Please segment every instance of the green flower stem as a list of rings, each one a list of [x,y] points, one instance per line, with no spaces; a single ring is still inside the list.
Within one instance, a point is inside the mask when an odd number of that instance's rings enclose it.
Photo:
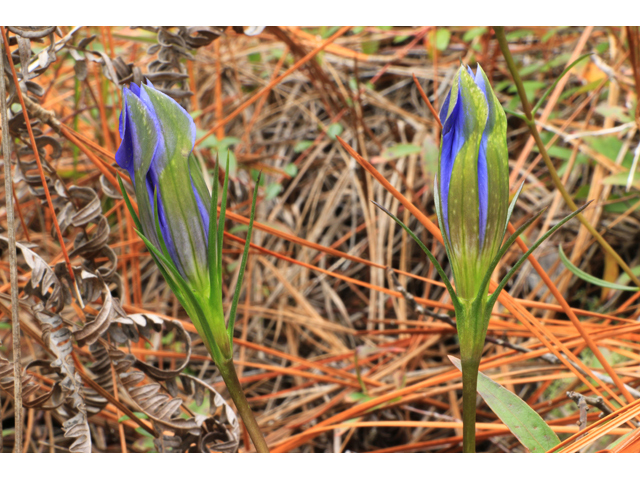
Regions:
[[[486,291],[480,292],[474,302],[466,299],[460,299],[460,308],[456,309],[456,325],[459,337],[463,387],[463,453],[475,453],[475,432],[476,412],[477,382],[479,367],[485,340],[489,316],[486,312]]]
[[[561,194],[566,204],[574,211],[578,208],[568,192],[565,188],[551,160],[544,144],[540,136],[534,120],[531,106],[527,98],[522,81],[517,68],[509,50],[507,41],[504,30],[504,27],[494,26],[494,30],[502,52],[507,64],[508,68],[511,73],[521,101],[527,124],[533,137],[554,184]],[[636,285],[640,287],[640,279],[634,274],[626,263],[581,213],[577,217],[606,252],[614,258],[616,262]]]
[[[475,435],[476,411],[477,387],[477,383],[480,359],[474,359],[462,360],[463,398],[463,409],[462,413],[463,421],[463,453],[475,453],[476,444]]]
[[[258,453],[269,453],[268,447],[244,394],[233,363],[233,359],[231,358],[217,364],[231,397],[235,404],[254,445]]]

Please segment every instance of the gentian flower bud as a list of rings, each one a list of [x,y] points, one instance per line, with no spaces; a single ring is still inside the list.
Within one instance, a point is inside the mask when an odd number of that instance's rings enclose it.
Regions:
[[[436,180],[437,211],[453,271],[458,296],[462,299],[474,299],[480,294],[477,290],[500,246],[504,237],[508,211],[509,196],[508,179],[508,153],[506,139],[506,116],[483,71],[479,65],[475,77],[470,68],[460,67],[440,112],[440,118],[443,125],[438,176]]]
[[[419,245],[439,273],[450,296],[456,315],[456,327],[458,332],[463,385],[463,452],[475,452],[475,405],[479,366],[493,307],[506,284],[531,253],[547,238],[587,206],[582,207],[566,217],[541,237],[512,267],[489,296],[488,291],[492,273],[500,260],[522,233],[540,216],[541,212],[523,224],[503,243],[510,216],[522,187],[517,192],[509,206],[508,171],[508,152],[506,140],[506,116],[492,89],[484,72],[479,65],[476,74],[464,66],[459,69],[440,112],[442,131],[439,168],[434,187],[434,196],[439,223],[448,257],[454,273],[455,290],[440,263],[414,232],[385,208],[375,203],[407,232]]]
[[[127,170],[134,184],[143,234],[162,252],[161,241],[156,232],[156,213],[163,242],[175,267],[185,281],[194,291],[208,296],[210,289],[210,280],[207,257],[209,222],[210,195],[200,169],[192,153],[195,141],[196,129],[192,118],[178,103],[149,84],[140,87],[132,83],[130,89],[124,88],[124,106],[120,118],[120,134],[122,142],[116,154],[116,160],[119,166]]]
[[[229,176],[225,175],[219,221],[217,215],[218,185],[218,163],[211,196],[197,161],[192,152],[195,143],[196,129],[192,118],[178,103],[149,84],[139,87],[132,83],[130,89],[124,89],[124,106],[120,118],[120,133],[122,142],[116,154],[117,164],[127,171],[134,184],[139,213],[137,216],[120,178],[120,184],[126,204],[135,222],[139,234],[168,284],[186,311],[212,356],[256,447],[258,452],[268,452],[268,448],[241,387],[233,363],[234,320],[240,294],[243,275],[247,260],[255,210],[259,177],[254,193],[246,240],[236,287],[226,325],[222,303],[222,252],[228,181]]]

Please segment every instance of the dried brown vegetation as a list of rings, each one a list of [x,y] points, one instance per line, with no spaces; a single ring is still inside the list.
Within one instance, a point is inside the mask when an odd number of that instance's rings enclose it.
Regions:
[[[410,226],[443,264],[447,264],[435,222],[432,186],[438,158],[439,127],[414,78],[437,110],[459,63],[481,63],[505,107],[516,112],[521,106],[491,28],[405,27],[332,28],[269,27],[257,36],[244,35],[242,27],[152,28],[2,28],[12,56],[3,58],[6,123],[3,161],[10,151],[14,191],[0,194],[0,417],[3,451],[251,451],[250,439],[235,414],[214,363],[138,237],[119,192],[114,165],[122,85],[147,78],[190,110],[199,129],[197,155],[209,172],[217,156],[233,152],[225,242],[226,302],[233,296],[257,170],[263,172],[249,260],[236,327],[236,361],[243,386],[271,449],[282,452],[461,451],[460,374],[446,358],[458,353],[452,305],[435,271],[411,239],[369,201],[374,199]],[[639,294],[602,288],[575,278],[559,261],[558,244],[578,267],[606,281],[630,282],[583,225],[574,221],[549,240],[517,274],[494,310],[481,370],[525,400],[567,441],[565,451],[640,451]],[[585,216],[630,267],[639,264],[638,180],[632,173],[640,151],[638,92],[640,69],[637,28],[545,28],[507,28],[511,48],[533,104],[571,62],[586,52],[594,53],[557,84],[535,119],[566,190],[577,203],[596,200]],[[510,188],[526,183],[511,222],[517,227],[541,208],[549,207],[522,239],[529,245],[569,211],[522,120],[509,114]],[[524,449],[484,403],[477,404],[479,450],[516,452]],[[10,253],[16,252],[18,299],[11,299]],[[514,246],[495,272],[498,279],[522,252]],[[7,202],[15,199],[15,227],[9,232]],[[598,346],[607,365],[597,362],[587,344]]]

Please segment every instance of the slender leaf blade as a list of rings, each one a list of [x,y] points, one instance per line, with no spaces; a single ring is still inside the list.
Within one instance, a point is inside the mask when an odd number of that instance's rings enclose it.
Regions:
[[[524,186],[525,182],[526,181],[523,181],[518,189],[515,194],[508,208],[506,220],[503,232],[503,238],[506,234],[508,229],[509,222],[516,204],[520,194]]]
[[[570,220],[581,213],[593,201],[590,201],[573,212],[560,221],[536,242],[528,250],[516,263],[502,280],[489,299],[487,306],[487,311],[491,311],[501,291],[503,290],[507,283],[514,274],[526,260],[544,241]]]
[[[208,238],[208,251],[209,273],[210,282],[209,303],[209,308],[213,309],[215,302],[218,298],[220,289],[219,281],[220,275],[217,270],[218,262],[218,256],[221,255],[218,249],[218,243],[217,239],[218,235],[217,208],[218,195],[219,161],[219,157],[216,157],[216,161],[212,184],[212,192],[210,208],[210,218]]]
[[[479,371],[477,390],[492,410],[527,449],[532,453],[544,453],[558,445],[560,441],[556,434],[530,406],[519,397],[492,380]],[[450,361],[462,372],[461,361],[449,355]]]
[[[434,266],[441,277],[450,295],[456,311],[459,311],[460,303],[454,289],[440,264],[435,257],[430,251],[412,231],[400,220],[383,206],[372,200],[372,203],[385,213],[390,217],[409,234],[425,253]]]
[[[532,110],[532,115],[535,115],[537,111],[556,86],[565,75],[577,64],[586,58],[591,56],[592,54],[591,52],[585,54],[581,56],[568,66],[556,79],[552,85],[547,89],[543,95],[538,101]]]
[[[218,255],[217,259],[216,272],[218,276],[219,288],[222,284],[222,253],[225,219],[226,215],[228,186],[229,174],[229,152],[228,150],[225,171],[225,175],[222,193],[220,211],[220,215],[217,234],[218,236],[216,240],[218,244]]]
[[[561,246],[559,244],[558,249],[560,259],[567,269],[579,278],[595,285],[606,288],[627,291],[632,291],[634,292],[639,290],[639,288],[635,286],[625,286],[603,280],[584,272],[574,265],[571,262],[566,256]]]
[[[242,286],[243,278],[246,267],[255,215],[255,210],[258,193],[258,189],[262,173],[260,171],[254,189],[250,218],[245,244],[241,261],[240,269],[232,302],[227,329],[229,337],[231,343],[233,343],[233,338],[235,319],[237,307]]]

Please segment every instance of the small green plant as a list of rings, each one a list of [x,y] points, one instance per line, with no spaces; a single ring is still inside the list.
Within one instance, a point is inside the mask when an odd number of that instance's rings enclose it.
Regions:
[[[222,252],[229,169],[228,155],[219,219],[216,219],[218,196],[218,161],[214,177],[212,196],[209,192],[201,170],[192,152],[196,135],[195,125],[190,115],[176,102],[150,85],[139,86],[132,84],[130,89],[124,89],[125,102],[120,121],[121,144],[115,156],[119,166],[127,170],[134,184],[138,205],[139,217],[135,212],[120,178],[120,186],[128,208],[136,224],[137,232],[149,250],[163,276],[191,319],[214,360],[258,452],[268,452],[267,446],[244,395],[233,362],[233,343],[234,323],[248,252],[257,195],[258,179],[254,193],[249,225],[237,283],[226,326],[222,298]]]
[[[442,106],[440,117],[443,123],[438,174],[434,183],[434,196],[439,224],[448,258],[453,270],[455,289],[437,260],[412,231],[382,206],[375,204],[395,220],[420,246],[441,276],[450,295],[455,309],[457,329],[460,343],[461,368],[463,380],[463,452],[475,452],[475,408],[479,366],[492,309],[500,294],[512,276],[534,250],[565,223],[584,209],[586,205],[564,218],[544,235],[523,255],[502,280],[492,294],[488,293],[491,276],[498,263],[515,241],[542,212],[527,221],[503,243],[511,215],[523,185],[519,188],[510,205],[508,199],[508,155],[506,139],[506,116],[485,75],[479,65],[475,76],[468,67],[460,66],[451,89]]]

